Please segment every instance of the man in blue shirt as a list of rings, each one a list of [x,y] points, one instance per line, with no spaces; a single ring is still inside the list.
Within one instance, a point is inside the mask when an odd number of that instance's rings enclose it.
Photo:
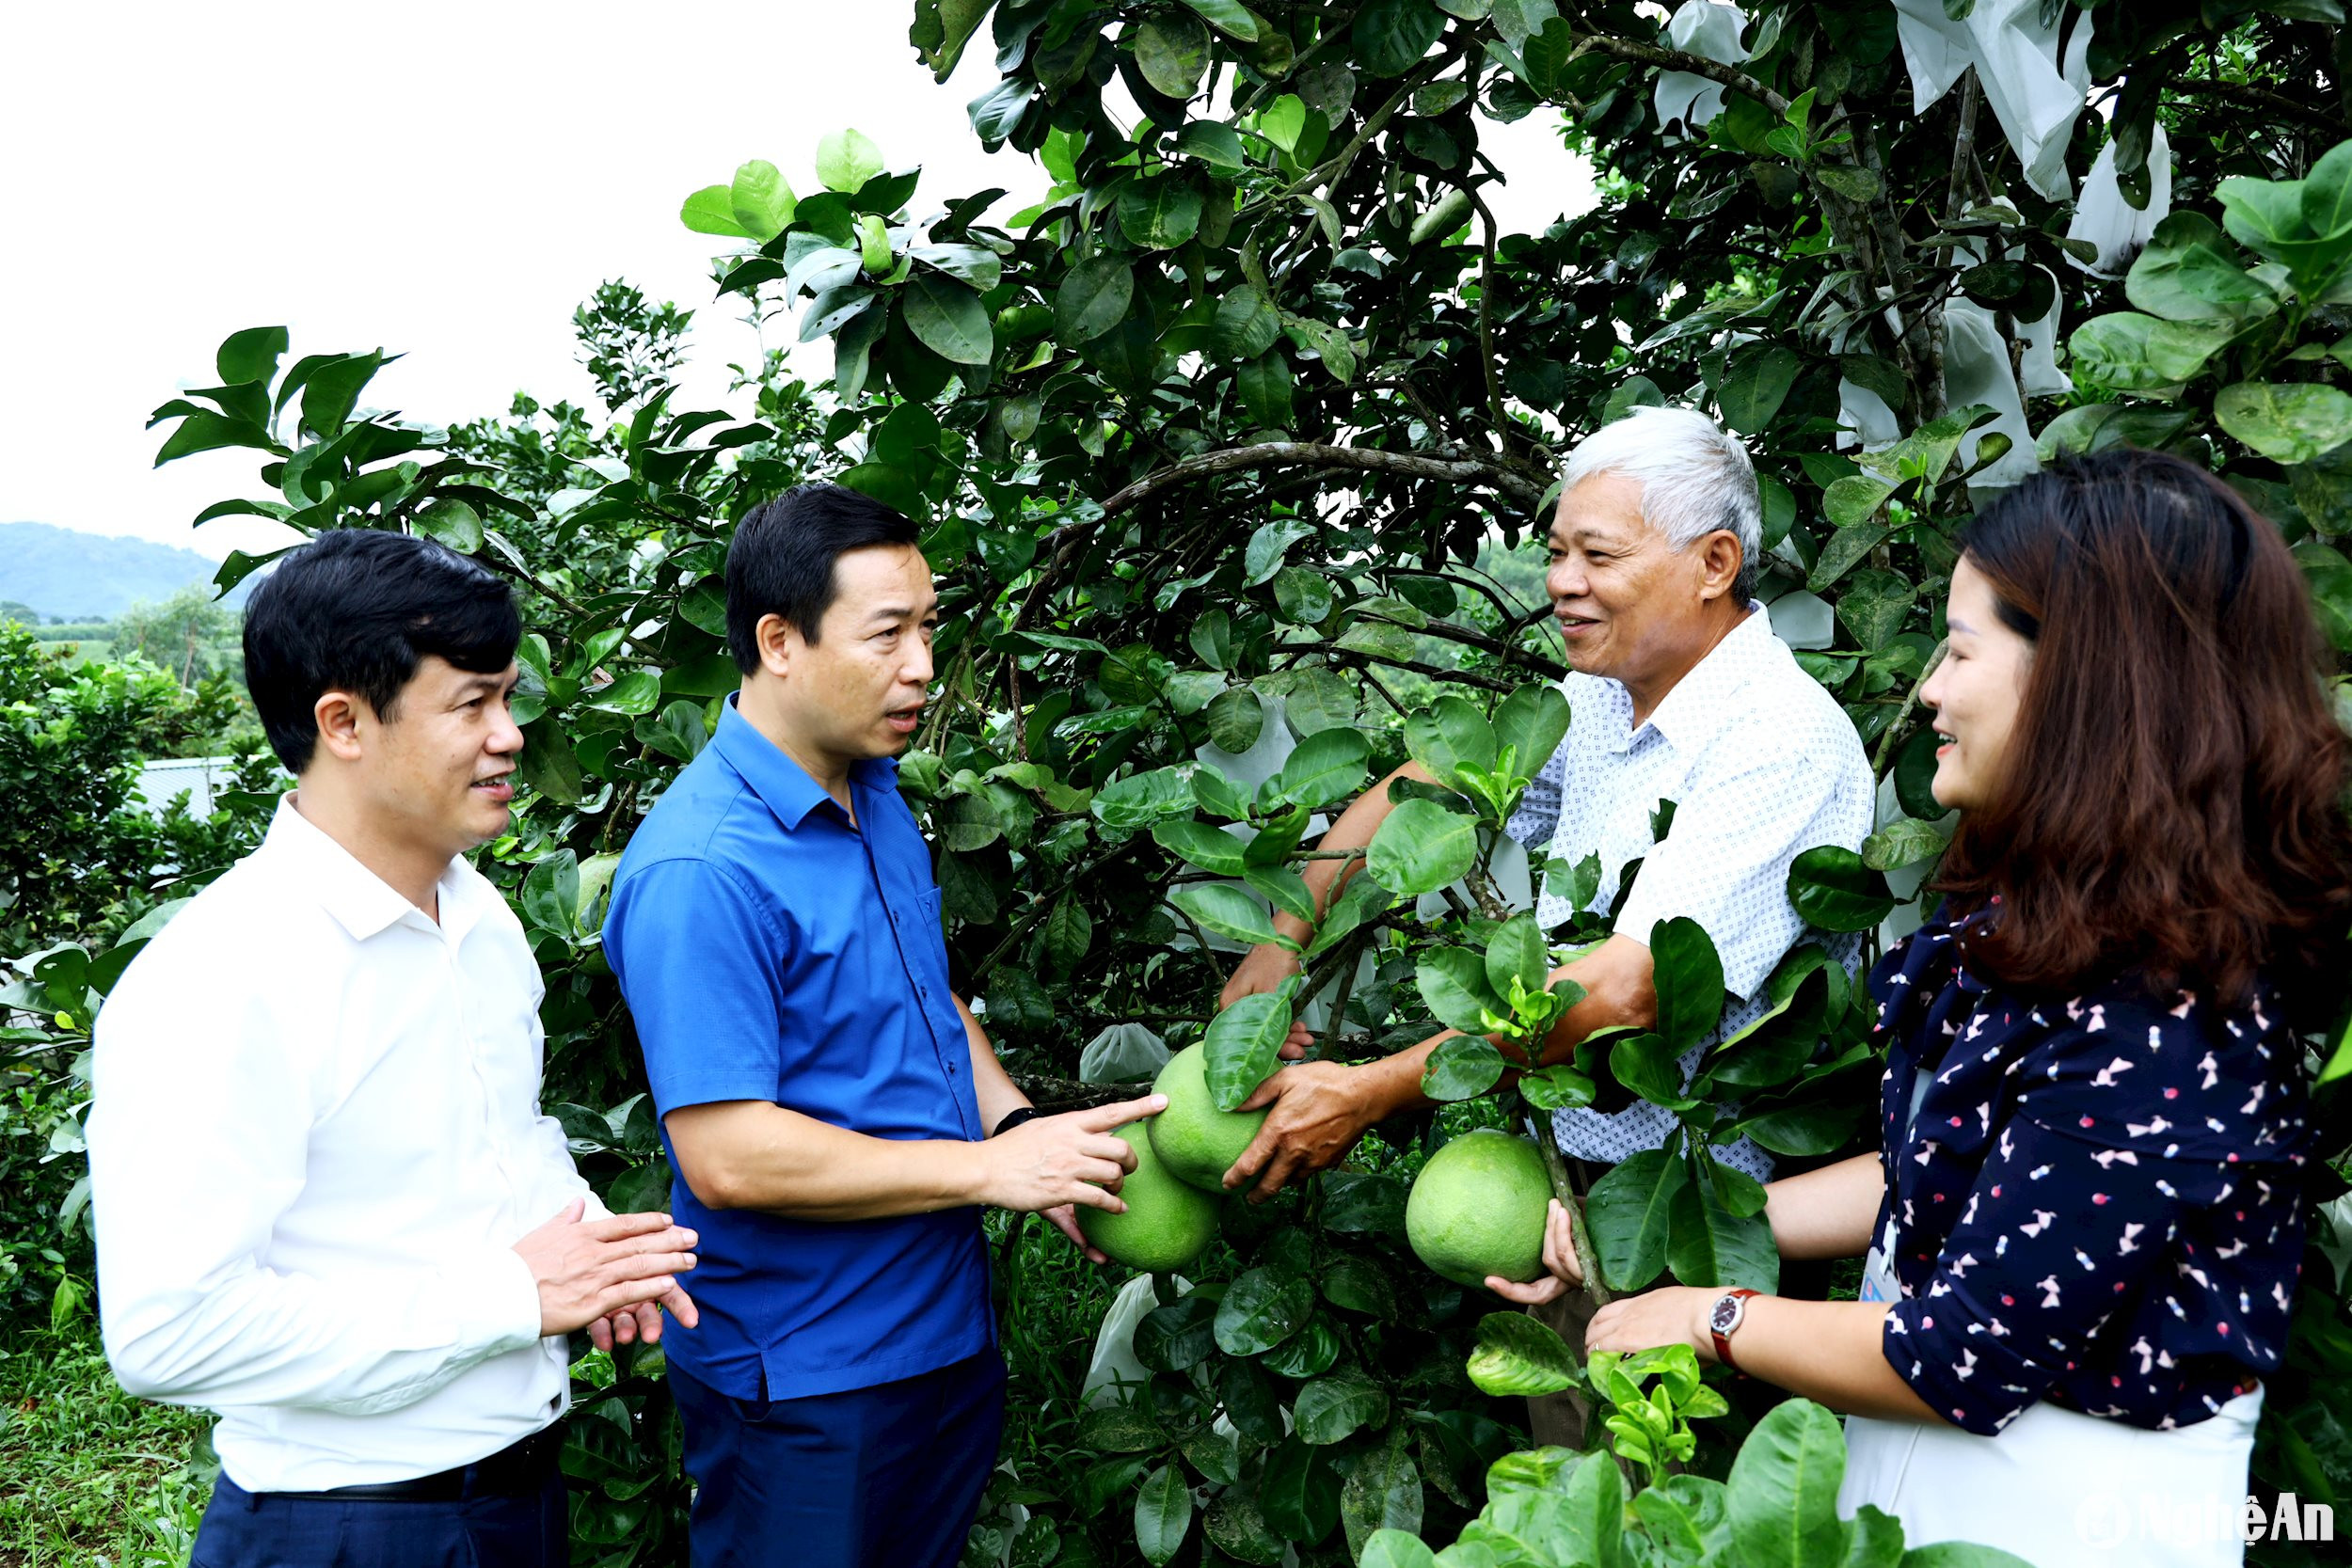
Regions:
[[[996,1456],[1004,1397],[978,1206],[1043,1212],[1082,1246],[1073,1205],[1122,1210],[1115,1191],[1135,1155],[1110,1130],[1160,1109],[1159,1096],[1059,1117],[1037,1117],[951,985],[929,848],[895,782],[931,680],[937,597],[909,518],[838,485],[806,485],[753,510],[739,526],[725,562],[729,643],[744,679],[706,750],[676,777],[635,835],[617,873],[603,939],[634,1016],[674,1166],[677,1222],[700,1232],[697,1328],[670,1330],[667,1356],[696,1492],[691,1525],[695,1567],[954,1564]]]

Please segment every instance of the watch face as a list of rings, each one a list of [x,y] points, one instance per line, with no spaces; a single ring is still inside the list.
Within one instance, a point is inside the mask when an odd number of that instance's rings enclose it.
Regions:
[[[1727,1334],[1735,1328],[1741,1317],[1742,1298],[1727,1295],[1719,1299],[1712,1309],[1711,1320],[1712,1330],[1720,1334]]]

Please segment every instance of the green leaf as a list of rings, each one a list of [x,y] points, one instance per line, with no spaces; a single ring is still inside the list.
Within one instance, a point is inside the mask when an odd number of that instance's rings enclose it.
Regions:
[[[1645,1149],[1630,1156],[1597,1180],[1587,1199],[1586,1218],[1603,1280],[1613,1290],[1623,1291],[1645,1289],[1664,1268],[1675,1198],[1689,1178],[1682,1160],[1665,1149]]]
[[[1279,992],[1246,995],[1222,1010],[1211,1022],[1203,1037],[1206,1079],[1214,1104],[1223,1111],[1236,1110],[1277,1068],[1280,1046],[1288,1037],[1294,1013],[1288,995]]]
[[[1433,704],[1407,716],[1405,726],[1406,745],[1411,755],[1440,783],[1454,788],[1459,785],[1465,767],[1486,771],[1494,768],[1498,752],[1497,732],[1473,703],[1450,693],[1439,696]],[[1520,753],[1531,770],[1540,768],[1549,752],[1540,759]]]
[[[1056,906],[1043,924],[1041,934],[1042,949],[1047,961],[1057,972],[1067,974],[1084,958],[1091,944],[1092,923],[1085,909],[1073,899],[1065,895]]]
[[[1515,977],[1531,995],[1545,990],[1550,968],[1549,955],[1541,931],[1533,914],[1522,914],[1502,922],[1489,938],[1485,956],[1485,974],[1489,986],[1498,997],[1508,997],[1511,979]]]
[[[1837,480],[1828,486],[1823,497],[1823,513],[1833,524],[1843,530],[1868,522],[1896,488],[1895,484],[1873,474],[1852,474]]]
[[[278,325],[242,329],[232,333],[220,343],[215,354],[216,373],[224,387],[270,382],[290,341],[288,327]]]
[[[1089,806],[1093,816],[1107,826],[1121,829],[1138,829],[1165,819],[1189,814],[1195,803],[1190,782],[1182,768],[1165,768],[1122,777],[1099,790]]]
[[[1476,860],[1477,841],[1475,820],[1424,800],[1413,799],[1394,808],[1368,846],[1367,871],[1381,886],[1403,898],[1437,891],[1465,877]]]
[[[1186,123],[1178,138],[1175,150],[1179,155],[1193,157],[1224,170],[1237,171],[1249,167],[1249,159],[1241,139],[1232,127],[1216,121],[1197,120]]]
[[[1847,1463],[1843,1431],[1833,1414],[1805,1399],[1791,1399],[1772,1409],[1754,1428],[1731,1465],[1726,1497],[1732,1536],[1741,1560],[1759,1568],[1812,1568],[1842,1558],[1845,1532],[1836,1510],[1837,1494]]]
[[[1288,551],[1293,545],[1314,534],[1316,531],[1312,524],[1295,518],[1278,518],[1262,525],[1253,531],[1245,547],[1243,587],[1252,587],[1268,581],[1280,570]]]
[[[793,193],[775,165],[762,160],[751,160],[739,166],[728,189],[729,212],[739,229],[747,237],[764,245],[788,227],[795,217],[797,203]],[[690,218],[688,228],[695,227]]]
[[[1749,436],[1762,432],[1778,411],[1794,384],[1803,363],[1795,352],[1784,346],[1774,345],[1737,355],[1717,395],[1726,423],[1736,432]]]
[[[1416,1536],[1398,1529],[1383,1528],[1367,1538],[1358,1568],[1437,1568],[1438,1560],[1435,1553]]]
[[[1209,931],[1251,944],[1272,943],[1277,934],[1266,910],[1250,895],[1227,883],[1191,883],[1173,890],[1169,900]]]
[[[732,238],[751,238],[750,233],[733,215],[731,185],[714,184],[694,191],[684,199],[679,214],[681,222],[690,231]]]
[[[2306,463],[2352,440],[2352,396],[2335,388],[2308,383],[2280,384],[2241,383],[2221,389],[2214,403],[2214,417],[2225,431],[2261,454],[2283,464]]]
[[[1388,1412],[1388,1397],[1379,1387],[1358,1374],[1349,1373],[1318,1378],[1302,1386],[1293,1406],[1297,1433],[1310,1445],[1326,1447],[1341,1441],[1366,1425],[1382,1419]]]
[[[1532,777],[1548,763],[1565,738],[1571,721],[1569,703],[1557,688],[1547,685],[1528,685],[1514,690],[1495,708],[1490,726],[1498,746],[1513,748],[1519,771]]]
[[[1120,191],[1115,207],[1121,231],[1132,244],[1150,249],[1173,249],[1193,238],[1200,227],[1203,203],[1200,192],[1183,181],[1169,175],[1133,182]]]
[[[1671,1205],[1668,1264],[1677,1280],[1686,1285],[1709,1288],[1742,1287],[1771,1292],[1778,1288],[1779,1259],[1770,1227],[1759,1211],[1741,1216],[1726,1206],[1712,1179],[1692,1176],[1675,1193]]]
[[[2303,571],[2312,599],[2314,611],[2331,644],[2340,652],[2352,652],[2352,562],[2331,546],[2317,540],[2306,540],[2294,546],[2293,553]]]
[[[1255,745],[1263,726],[1263,705],[1255,692],[1245,687],[1229,689],[1208,705],[1205,714],[1211,742],[1221,750],[1233,754],[1247,752]]]
[[[1490,1039],[1480,1034],[1465,1034],[1447,1037],[1434,1048],[1424,1065],[1421,1082],[1422,1091],[1431,1100],[1452,1102],[1470,1099],[1486,1093],[1499,1082],[1507,1065],[1502,1052]]]
[[[901,293],[901,306],[908,327],[924,346],[954,365],[987,365],[994,354],[994,342],[988,313],[978,294],[966,285],[938,273],[923,272],[912,277]]]
[[[1851,932],[1869,930],[1885,919],[1898,902],[1884,893],[1882,879],[1866,866],[1858,853],[1839,846],[1822,846],[1803,852],[1792,862],[1788,882],[1789,899],[1809,925],[1826,931]]]
[[[1134,271],[1121,257],[1101,253],[1071,268],[1055,297],[1056,336],[1067,346],[1095,340],[1128,315],[1135,285]]]
[[[1946,832],[1931,823],[1905,816],[1872,833],[1864,844],[1861,857],[1867,868],[1883,872],[1896,870],[1942,853],[1947,840]]]
[[[1504,1011],[1502,1001],[1489,985],[1487,962],[1478,954],[1463,948],[1448,946],[1423,951],[1416,960],[1416,987],[1432,1015],[1447,1026],[1475,1034],[1483,1030],[1485,1014]]]
[[[1328,578],[1310,567],[1287,566],[1276,574],[1273,584],[1276,600],[1283,620],[1294,625],[1309,626],[1320,626],[1329,615],[1335,602],[1333,585]]]
[[[1257,290],[1245,282],[1227,291],[1217,304],[1211,330],[1211,343],[1220,356],[1232,360],[1249,360],[1267,352],[1281,335],[1280,318]]]
[[[1158,1568],[1175,1558],[1190,1528],[1194,1510],[1193,1496],[1177,1465],[1168,1464],[1152,1471],[1143,1481],[1135,1509],[1135,1527],[1138,1547],[1147,1561]]]
[[[1320,1316],[1310,1322],[1304,1330],[1260,1358],[1260,1363],[1268,1370],[1282,1377],[1302,1380],[1323,1375],[1338,1361],[1342,1343],[1338,1332]]]
[[[1576,1386],[1579,1366],[1576,1354],[1556,1331],[1523,1312],[1494,1312],[1480,1320],[1476,1346],[1469,1359],[1467,1372],[1473,1385],[1490,1396],[1536,1398]]]
[[[1279,429],[1288,429],[1295,420],[1294,396],[1295,379],[1287,359],[1279,352],[1270,352],[1235,369],[1235,387],[1250,417],[1261,424]]]
[[[853,196],[866,182],[883,170],[884,162],[879,147],[868,137],[852,128],[828,133],[819,141],[815,161],[818,180],[828,190]]]
[[[1899,573],[1870,566],[1851,574],[1837,601],[1836,615],[1863,650],[1874,653],[1886,648],[1902,627],[1918,586]]]
[[[599,690],[587,705],[591,709],[634,717],[651,712],[660,694],[660,676],[658,672],[642,668],[626,672]]]
[[[1276,778],[1276,787],[1282,800],[1317,809],[1358,794],[1366,784],[1370,742],[1360,731],[1335,728],[1319,731],[1300,741]]]
[[[1312,1312],[1316,1294],[1311,1278],[1280,1278],[1264,1268],[1251,1269],[1233,1281],[1216,1307],[1213,1330],[1217,1346],[1231,1355],[1256,1355],[1288,1338],[1305,1325]]]
[[[1608,1070],[1621,1085],[1642,1098],[1665,1109],[1677,1112],[1692,1109],[1698,1102],[1687,1094],[1678,1053],[1659,1036],[1648,1032],[1637,1032],[1618,1037],[1609,1045]]]
[[[1872,550],[1891,537],[1892,530],[1879,523],[1861,523],[1837,529],[1823,547],[1807,577],[1807,588],[1818,594],[1825,592],[1849,571],[1867,558]]]
[[[1259,1480],[1258,1500],[1266,1523],[1286,1539],[1299,1543],[1312,1543],[1325,1538],[1338,1522],[1341,1481],[1326,1449],[1309,1444],[1295,1434],[1284,1435],[1278,1425],[1274,1435],[1279,1440],[1267,1453]]]
[[[528,926],[569,939],[573,936],[580,892],[577,858],[573,851],[566,849],[533,864],[524,879],[519,900],[520,912]]]
[[[1419,1470],[1408,1450],[1408,1431],[1401,1422],[1390,1428],[1385,1445],[1359,1456],[1342,1489],[1341,1515],[1351,1551],[1361,1552],[1373,1534],[1384,1528],[1415,1533],[1422,1527],[1423,1489]]]
[[[666,705],[646,735],[646,744],[654,750],[681,762],[691,762],[709,740],[709,731],[705,720],[703,704],[681,697]]]
[[[2312,235],[2325,241],[2352,233],[2352,141],[2341,143],[2321,157],[2302,182],[2299,204],[2303,225]]]
[[[1278,909],[1304,922],[1312,923],[1316,918],[1313,896],[1299,875],[1284,865],[1247,865],[1242,876],[1248,885],[1266,898]]]
[[[1212,46],[1209,30],[1198,17],[1179,12],[1161,12],[1147,19],[1129,35],[1136,65],[1153,89],[1180,102],[1191,99],[1198,91],[1211,57]]]
[[[1445,17],[1429,0],[1367,0],[1356,16],[1352,39],[1362,68],[1376,76],[1391,77],[1404,74],[1426,55],[1445,28]]]
[[[1678,1056],[1703,1042],[1720,1022],[1725,1000],[1724,970],[1713,943],[1696,921],[1679,916],[1657,924],[1650,935],[1658,1006],[1657,1030],[1673,1056]]]
[[[1257,42],[1260,37],[1258,19],[1237,0],[1182,0],[1184,4],[1213,26],[1242,42]]]
[[[1197,867],[1221,877],[1238,877],[1244,872],[1244,845],[1233,835],[1190,818],[1154,822],[1151,831],[1156,843]]]

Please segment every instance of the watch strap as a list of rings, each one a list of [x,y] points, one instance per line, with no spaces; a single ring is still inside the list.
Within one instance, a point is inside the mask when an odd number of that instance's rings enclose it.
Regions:
[[[1717,1359],[1724,1365],[1738,1370],[1738,1364],[1731,1351],[1730,1337],[1744,1320],[1744,1302],[1762,1293],[1753,1289],[1737,1288],[1720,1294],[1709,1313],[1709,1328]],[[1740,1315],[1736,1317],[1728,1329],[1716,1326],[1724,1303],[1738,1301],[1743,1306]]]
[[[1033,1105],[1024,1105],[1009,1112],[999,1121],[991,1132],[991,1136],[1000,1135],[1039,1117],[1041,1113]]]

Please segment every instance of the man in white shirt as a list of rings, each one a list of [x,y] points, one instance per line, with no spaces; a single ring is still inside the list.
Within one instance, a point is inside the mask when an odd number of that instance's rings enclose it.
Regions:
[[[610,1216],[575,1171],[558,1123],[539,1114],[542,983],[521,928],[495,889],[461,857],[506,830],[519,733],[508,710],[520,623],[502,582],[443,547],[389,531],[334,531],[287,556],[251,599],[244,634],[248,683],[274,751],[297,779],[259,848],[201,893],[133,960],[96,1023],[95,1103],[87,1127],[105,1349],[122,1386],[142,1397],[214,1409],[222,1472],[193,1552],[202,1568],[314,1564],[372,1568],[475,1561],[526,1568],[566,1561],[566,1513],[551,1427],[566,1406],[568,1333],[584,1327],[598,1345],[659,1338],[662,1306],[691,1325],[695,1308],[677,1285],[697,1239],[660,1213]]]
[[[1611,909],[1625,867],[1643,862],[1610,940],[1562,970],[1589,992],[1553,1032],[1546,1056],[1559,1061],[1585,1036],[1611,1025],[1652,1026],[1658,1011],[1648,939],[1656,923],[1681,915],[1696,920],[1717,945],[1731,993],[1720,1032],[1683,1060],[1686,1078],[1705,1052],[1765,1010],[1764,979],[1808,930],[1785,891],[1791,861],[1825,843],[1857,849],[1872,827],[1874,780],[1851,722],[1775,637],[1753,594],[1760,551],[1760,507],[1751,464],[1737,440],[1692,410],[1645,406],[1595,433],[1571,454],[1549,539],[1549,594],[1566,645],[1571,727],[1507,826],[1532,851],[1573,863],[1597,854],[1604,875],[1587,909]],[[1259,1196],[1342,1157],[1374,1121],[1429,1102],[1419,1088],[1433,1040],[1362,1066],[1299,1061],[1276,1072],[1246,1104],[1274,1106],[1258,1137],[1227,1175],[1229,1187],[1257,1177]],[[1675,1118],[1645,1101],[1619,1113],[1560,1112],[1553,1130],[1564,1151],[1609,1164],[1662,1143]],[[1391,808],[1386,780],[1357,800],[1320,842],[1326,850],[1366,846]],[[1222,1002],[1273,989],[1298,967],[1290,953],[1270,944],[1251,950],[1225,989]],[[1772,1174],[1771,1157],[1744,1139],[1715,1152],[1762,1180]],[[1304,874],[1322,908],[1353,862],[1320,861]],[[1575,911],[1547,884],[1536,913],[1549,931]],[[1859,940],[1813,934],[1851,969]],[[1651,816],[1662,800],[1677,802],[1669,833],[1655,840]],[[1278,911],[1276,928],[1304,942],[1307,925]],[[1431,783],[1416,764],[1398,773]]]

